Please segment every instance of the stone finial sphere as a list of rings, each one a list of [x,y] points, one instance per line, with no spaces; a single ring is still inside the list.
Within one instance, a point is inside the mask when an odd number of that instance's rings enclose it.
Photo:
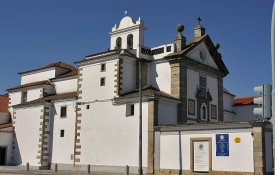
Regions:
[[[216,49],[219,49],[220,48],[220,44],[218,43],[216,43],[215,46]]]
[[[176,27],[178,32],[183,32],[184,30],[184,25],[180,24],[178,24],[177,27]]]

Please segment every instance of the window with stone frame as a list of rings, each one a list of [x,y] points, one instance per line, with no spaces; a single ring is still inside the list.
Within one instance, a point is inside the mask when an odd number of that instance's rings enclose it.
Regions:
[[[64,134],[65,132],[63,128],[61,131],[60,129],[60,137],[64,137]]]
[[[63,118],[67,117],[67,107],[66,106],[62,106],[60,109],[60,117]]]
[[[27,91],[23,91],[21,95],[21,103],[23,103],[27,102]]]
[[[126,117],[133,116],[134,116],[134,104],[126,104]]]
[[[195,100],[191,99],[188,99],[188,114],[191,115],[195,115]]]
[[[100,80],[100,86],[105,86],[105,77],[101,77]]]
[[[101,72],[105,72],[106,70],[106,63],[102,63],[101,66]]]
[[[211,105],[211,119],[217,119],[217,106],[212,104]]]

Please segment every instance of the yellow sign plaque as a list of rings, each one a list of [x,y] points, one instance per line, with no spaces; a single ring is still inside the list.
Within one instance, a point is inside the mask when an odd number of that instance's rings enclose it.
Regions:
[[[234,139],[235,143],[240,143],[241,141],[242,140],[238,137],[235,137]]]

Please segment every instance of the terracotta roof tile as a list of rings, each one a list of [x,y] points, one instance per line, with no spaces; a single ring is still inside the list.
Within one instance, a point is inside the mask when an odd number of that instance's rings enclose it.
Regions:
[[[41,81],[29,83],[21,85],[8,89],[7,90],[7,91],[11,91],[20,89],[33,86],[49,85],[52,84],[47,80],[43,81]]]
[[[12,123],[9,123],[5,124],[0,124],[0,129],[8,128],[13,127]]]
[[[37,71],[50,68],[57,67],[69,70],[73,70],[76,69],[76,68],[69,64],[61,62],[55,62],[57,63],[52,63],[40,68],[31,70],[29,71],[19,72],[19,74],[23,74],[28,73],[35,71]]]
[[[0,95],[0,112],[6,113],[10,111],[8,111],[9,97],[5,95]]]
[[[253,103],[254,98],[259,97],[257,96],[253,96],[249,97],[245,97],[235,98],[234,101],[235,105],[234,103],[235,106],[250,105],[254,105],[254,101]]]

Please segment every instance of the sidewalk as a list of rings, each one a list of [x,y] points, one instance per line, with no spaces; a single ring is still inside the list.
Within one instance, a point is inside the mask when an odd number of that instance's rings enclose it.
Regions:
[[[15,170],[17,169],[11,170],[12,169],[8,170],[2,169],[0,167],[0,175],[19,175],[17,174],[24,175],[59,175],[125,175],[125,173],[120,173],[102,172],[92,172],[88,173],[83,171],[75,171],[61,170],[57,172],[54,172],[54,170],[32,170],[28,171],[24,170]],[[128,175],[138,175],[136,174],[132,174],[132,173]],[[145,173],[144,175],[146,175]]]

